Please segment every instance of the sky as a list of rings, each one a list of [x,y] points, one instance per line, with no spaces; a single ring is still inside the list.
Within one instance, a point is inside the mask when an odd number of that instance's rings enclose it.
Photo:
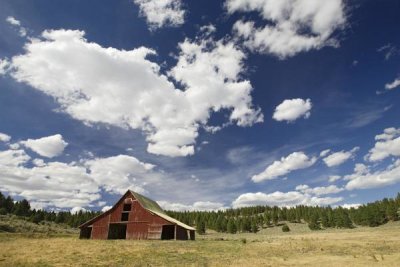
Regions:
[[[395,0],[330,0],[212,0],[196,1],[174,0],[129,0],[107,1],[0,0],[0,191],[17,199],[27,198],[34,208],[54,210],[107,210],[128,188],[156,200],[163,208],[173,210],[213,210],[258,205],[283,206],[306,205],[326,205],[350,207],[396,195],[400,190],[400,16],[400,2]]]

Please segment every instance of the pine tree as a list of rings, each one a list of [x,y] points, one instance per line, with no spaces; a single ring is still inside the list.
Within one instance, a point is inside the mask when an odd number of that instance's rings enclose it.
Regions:
[[[229,219],[227,225],[227,232],[233,234],[235,234],[237,231],[237,229],[235,221],[233,219]]]
[[[315,211],[314,213],[310,215],[310,220],[308,224],[309,228],[312,230],[321,230],[320,225],[318,221],[319,218],[317,213]]]
[[[205,224],[204,221],[200,220],[198,221],[197,221],[196,225],[196,229],[197,233],[203,235],[201,234],[205,234],[206,230]]]

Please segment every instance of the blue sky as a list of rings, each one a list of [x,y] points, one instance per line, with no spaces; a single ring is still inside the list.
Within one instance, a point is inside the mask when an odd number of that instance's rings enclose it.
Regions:
[[[53,209],[102,209],[113,204],[128,187],[157,200],[164,208],[180,210],[203,210],[254,205],[346,205],[363,203],[395,195],[400,189],[400,106],[400,51],[399,18],[400,4],[396,1],[307,1],[303,0],[281,1],[260,0],[190,1],[179,0],[159,1],[136,0],[132,1],[11,1],[1,0],[0,16],[0,190],[17,198],[22,197],[29,199],[34,207]]]

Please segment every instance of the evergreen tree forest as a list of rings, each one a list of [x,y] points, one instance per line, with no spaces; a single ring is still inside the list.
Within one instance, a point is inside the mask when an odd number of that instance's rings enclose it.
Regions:
[[[13,214],[20,217],[24,217],[30,221],[35,223],[39,223],[43,221],[49,221],[62,224],[66,224],[73,228],[77,227],[81,224],[94,217],[102,213],[99,211],[81,211],[77,213],[73,214],[68,211],[60,211],[58,212],[42,210],[31,209],[30,205],[28,201],[24,199],[19,201],[14,201],[13,197],[7,196],[7,197],[0,192],[0,215]]]
[[[386,198],[382,200],[371,203],[365,204],[357,208],[353,208],[347,209],[339,206],[334,208],[327,206],[323,207],[313,206],[305,206],[301,205],[293,207],[281,207],[257,206],[208,212],[206,211],[189,211],[183,212],[171,211],[167,211],[168,215],[189,225],[205,224],[206,229],[210,229],[219,232],[233,233],[242,232],[256,232],[263,228],[277,226],[282,226],[285,222],[298,223],[307,223],[311,230],[320,230],[328,228],[352,228],[358,225],[374,227],[387,223],[389,221],[395,221],[399,220],[400,214],[400,193],[398,193],[396,198]]]
[[[260,229],[268,227],[281,226],[286,222],[297,223],[307,223],[311,230],[320,230],[328,228],[352,228],[358,225],[374,227],[387,223],[389,221],[397,221],[400,217],[400,193],[394,198],[385,198],[382,200],[371,203],[365,204],[357,208],[346,209],[340,206],[335,208],[328,206],[321,207],[317,206],[307,206],[301,205],[293,207],[261,206],[246,207],[234,209],[229,209],[217,211],[187,211],[183,212],[173,211],[165,211],[168,215],[191,226],[195,226],[198,233],[203,234],[209,229],[219,232],[225,232],[234,234],[240,232],[258,232]],[[0,215],[13,214],[17,216],[24,217],[35,223],[39,223],[42,221],[49,221],[67,224],[72,227],[76,227],[90,219],[102,213],[99,211],[83,211],[73,214],[68,211],[51,211],[31,209],[29,202],[25,199],[18,201],[14,201],[9,195],[7,197],[0,192]]]

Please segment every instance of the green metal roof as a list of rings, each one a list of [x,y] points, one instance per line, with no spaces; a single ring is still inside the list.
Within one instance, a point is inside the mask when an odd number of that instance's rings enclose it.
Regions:
[[[152,211],[156,213],[159,213],[166,214],[160,206],[154,201],[142,195],[131,190],[129,190],[132,195],[138,200],[143,207],[144,208],[150,211]]]
[[[142,195],[131,190],[129,190],[132,195],[138,200],[143,207],[144,208],[170,222],[178,225],[189,230],[194,230],[196,229],[183,223],[167,215],[161,207],[154,201]]]

